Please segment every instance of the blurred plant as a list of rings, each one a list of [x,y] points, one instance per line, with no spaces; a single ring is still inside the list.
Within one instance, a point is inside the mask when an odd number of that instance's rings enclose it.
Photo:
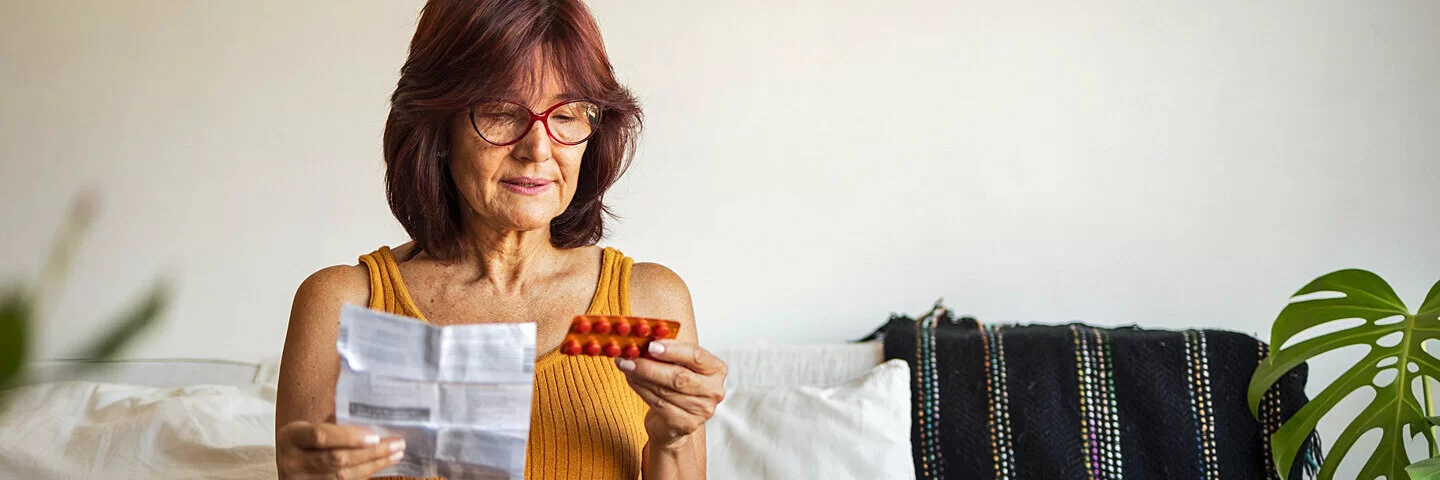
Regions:
[[[1440,464],[1428,459],[1411,465],[1405,444],[1417,435],[1425,436],[1431,457],[1438,457],[1429,382],[1440,381],[1440,360],[1424,349],[1426,340],[1440,340],[1440,282],[1435,283],[1417,313],[1411,313],[1387,283],[1371,271],[1341,270],[1319,277],[1298,291],[1273,324],[1271,336],[1272,355],[1259,365],[1249,385],[1248,396],[1251,413],[1256,413],[1266,391],[1291,369],[1320,354],[1350,346],[1367,346],[1370,351],[1285,422],[1270,438],[1277,465],[1290,465],[1317,422],[1350,394],[1364,389],[1373,390],[1376,396],[1347,424],[1328,451],[1317,478],[1329,480],[1361,435],[1377,429],[1382,433],[1379,442],[1363,464],[1358,479],[1440,479]],[[1354,319],[1365,320],[1362,324],[1286,345],[1294,336],[1317,326]]]
[[[72,205],[60,226],[38,279],[33,285],[19,284],[12,287],[0,298],[0,406],[4,406],[4,399],[8,389],[20,383],[30,356],[30,345],[33,328],[55,302],[70,273],[71,264],[77,250],[96,213],[97,203],[93,194],[82,194]],[[95,366],[92,362],[112,358],[140,333],[153,324],[163,311],[169,300],[169,286],[164,282],[157,282],[139,304],[123,314],[106,332],[94,339],[80,352],[79,359],[84,361],[76,363],[71,373]]]

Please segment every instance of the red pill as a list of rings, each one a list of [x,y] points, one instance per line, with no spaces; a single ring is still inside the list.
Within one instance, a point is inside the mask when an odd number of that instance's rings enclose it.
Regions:
[[[638,347],[634,345],[627,345],[624,349],[622,356],[627,359],[634,359],[639,357],[640,351]]]
[[[609,357],[617,357],[621,355],[621,348],[616,344],[612,342],[604,347],[604,354]]]
[[[590,332],[592,328],[591,322],[583,320],[575,323],[573,327],[574,331],[577,333],[585,334]]]
[[[614,330],[615,334],[624,336],[629,334],[631,330],[631,326],[627,323],[614,323]]]
[[[657,325],[654,329],[654,334],[656,338],[668,338],[669,332],[668,328],[664,325]]]
[[[596,356],[601,354],[602,350],[601,346],[597,343],[592,341],[585,345],[585,352],[587,355]]]
[[[602,321],[594,323],[594,331],[599,334],[608,334],[610,330],[611,326],[609,322]]]
[[[568,355],[577,355],[581,353],[581,347],[579,343],[573,340],[566,343],[562,348],[562,352]]]
[[[651,329],[649,325],[641,323],[635,326],[634,331],[636,336],[645,337],[650,335]]]

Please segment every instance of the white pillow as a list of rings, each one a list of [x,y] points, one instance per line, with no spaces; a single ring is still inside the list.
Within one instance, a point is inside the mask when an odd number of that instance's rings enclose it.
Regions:
[[[909,368],[905,361],[896,359],[880,364],[862,378],[828,386],[744,387],[727,389],[725,398],[706,427],[708,464],[708,477],[719,479],[885,479],[910,480],[915,478],[911,453]]]

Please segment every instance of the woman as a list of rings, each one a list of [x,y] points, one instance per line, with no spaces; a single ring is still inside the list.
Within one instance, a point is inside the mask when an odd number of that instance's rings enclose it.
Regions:
[[[535,321],[538,333],[536,377],[526,468],[528,478],[620,478],[691,479],[705,477],[704,425],[722,398],[726,365],[698,345],[687,286],[675,273],[658,264],[634,263],[616,250],[594,246],[603,234],[604,192],[617,180],[633,150],[641,113],[632,95],[615,80],[596,23],[579,0],[433,0],[424,7],[392,103],[383,141],[389,204],[413,241],[362,256],[358,265],[328,267],[313,274],[298,288],[286,341],[277,404],[277,464],[282,478],[364,478],[392,464],[403,456],[403,441],[379,438],[367,430],[334,424],[334,388],[340,364],[335,348],[340,306],[349,302],[441,324]],[[648,358],[567,357],[556,351],[574,315],[580,313],[627,314],[676,320],[682,324],[679,339],[654,343]]]

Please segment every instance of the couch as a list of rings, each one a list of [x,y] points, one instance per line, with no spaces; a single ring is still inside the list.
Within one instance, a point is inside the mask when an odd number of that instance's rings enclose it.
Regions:
[[[104,362],[79,375],[65,373],[73,362],[41,362],[32,366],[28,384],[10,392],[11,407],[0,415],[0,473],[18,478],[207,478],[230,479],[274,478],[273,415],[278,358],[256,363],[203,360],[137,360]],[[901,361],[884,363],[880,342],[853,344],[743,347],[714,349],[730,365],[726,398],[707,428],[710,478],[851,478],[911,480],[909,368]]]

